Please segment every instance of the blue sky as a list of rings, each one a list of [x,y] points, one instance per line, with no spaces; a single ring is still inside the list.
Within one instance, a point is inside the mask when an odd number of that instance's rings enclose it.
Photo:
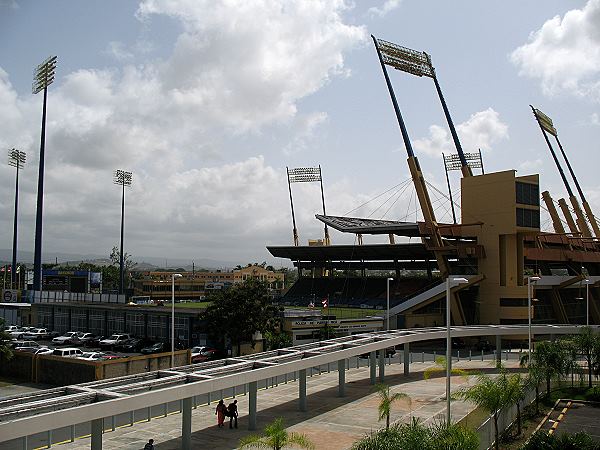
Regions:
[[[341,0],[302,2],[270,0],[256,1],[54,1],[43,2],[0,0],[0,148],[21,148],[29,156],[21,187],[19,249],[33,250],[41,97],[30,94],[33,67],[53,53],[58,55],[57,77],[49,92],[46,164],[44,250],[107,255],[119,237],[120,192],[111,182],[111,172],[119,167],[134,172],[134,185],[127,193],[126,249],[134,255],[197,259],[202,257],[240,262],[268,259],[265,244],[290,244],[292,234],[284,167],[322,165],[328,214],[342,215],[409,178],[404,149],[370,35],[430,53],[465,151],[482,149],[487,172],[516,168],[520,174],[540,173],[542,189],[548,189],[556,200],[566,194],[528,106],[532,103],[552,117],[593,210],[600,211],[600,187],[594,172],[600,127],[600,1],[519,1],[497,2],[464,1],[456,2],[412,1],[345,2]],[[441,153],[453,150],[432,81],[393,71],[392,78],[408,130],[428,181],[445,191]],[[321,204],[317,185],[293,185],[301,241],[321,237],[321,225],[313,219]],[[354,215],[413,220],[417,217],[412,186],[397,198],[384,196],[355,211]],[[2,165],[0,173],[0,247],[11,247],[15,170]],[[448,201],[434,193],[439,221],[451,220]],[[352,237],[333,234],[333,243],[352,242]],[[456,193],[460,182],[456,172],[451,179]],[[544,228],[551,226],[543,213]]]

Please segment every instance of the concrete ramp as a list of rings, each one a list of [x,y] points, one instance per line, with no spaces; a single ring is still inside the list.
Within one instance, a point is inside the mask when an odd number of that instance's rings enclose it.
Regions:
[[[426,291],[422,292],[411,298],[390,309],[390,315],[402,314],[413,311],[412,310],[426,306],[431,303],[445,297],[446,291],[446,284],[444,280],[439,284],[434,286]],[[454,293],[467,288],[479,282],[485,278],[483,275],[450,275],[451,278],[465,278],[469,281],[452,288],[452,293]]]

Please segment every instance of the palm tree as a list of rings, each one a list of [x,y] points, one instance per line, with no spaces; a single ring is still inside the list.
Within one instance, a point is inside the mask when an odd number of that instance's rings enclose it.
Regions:
[[[509,395],[508,380],[508,376],[504,370],[496,378],[483,374],[478,375],[478,381],[475,385],[460,390],[456,393],[456,397],[475,404],[480,407],[486,410],[492,415],[494,423],[495,439],[495,449],[499,450],[499,441],[498,418],[499,413],[504,407],[512,405],[512,399]]]
[[[376,385],[376,390],[379,396],[380,402],[378,407],[379,421],[386,419],[386,430],[388,430],[390,426],[390,416],[392,404],[398,400],[402,398],[407,398],[410,403],[410,398],[406,393],[398,392],[391,394],[389,386],[382,384]]]
[[[544,341],[539,343],[533,353],[529,366],[530,371],[537,372],[545,379],[548,394],[550,391],[550,383],[552,379],[558,379],[569,374],[569,369],[571,366],[571,356],[566,344],[563,341],[557,340],[555,341]]]
[[[239,449],[250,448],[259,448],[276,450],[280,450],[287,446],[295,446],[300,448],[312,450],[315,446],[305,435],[293,432],[288,432],[284,426],[282,418],[278,418],[266,426],[262,435],[250,435],[240,440]]]
[[[521,375],[522,374],[515,373],[508,376],[508,389],[507,396],[510,400],[511,403],[516,405],[517,409],[517,435],[520,435],[522,430],[521,409],[521,402],[524,400],[526,392],[526,384]]]
[[[353,444],[352,450],[374,450],[391,449],[414,450],[475,450],[479,448],[479,440],[477,434],[473,431],[456,424],[449,425],[444,421],[427,426],[423,425],[418,418],[413,418],[409,423],[397,424],[388,429],[383,429],[372,432]]]
[[[588,387],[592,388],[592,376],[596,350],[600,348],[600,335],[594,332],[590,327],[586,326],[581,329],[581,332],[573,337],[573,341],[577,349],[584,357],[587,363],[588,369]]]

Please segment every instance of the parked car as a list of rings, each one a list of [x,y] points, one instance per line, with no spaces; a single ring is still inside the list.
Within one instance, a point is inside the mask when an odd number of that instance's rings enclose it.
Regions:
[[[105,356],[106,355],[102,352],[85,352],[81,355],[75,357],[78,359],[89,361],[96,361],[103,360]]]
[[[68,332],[61,336],[56,337],[52,339],[52,343],[55,345],[67,345],[76,343],[80,337],[84,333],[71,331],[72,332]]]
[[[151,346],[140,349],[142,354],[147,354],[158,353],[167,351],[167,346],[164,342],[159,342],[154,344]]]
[[[28,340],[32,340],[47,339],[49,335],[48,329],[44,328],[35,328],[35,329],[28,331],[27,332],[23,334],[23,338]]]
[[[96,339],[96,343],[98,339],[93,333],[85,332],[80,332],[76,340],[75,341],[78,345],[82,345],[87,346],[87,343]]]
[[[21,329],[18,326],[14,325],[9,325],[11,326],[6,326],[5,329],[6,332],[10,333],[19,331]]]
[[[194,358],[200,356],[200,354],[204,351],[209,349],[209,347],[205,346],[196,346],[191,349],[191,354],[192,362]]]
[[[83,353],[80,349],[76,348],[63,348],[61,349],[54,349],[52,353],[53,356],[57,356],[74,358],[75,357],[81,356]]]
[[[95,348],[99,347],[99,343],[102,339],[103,340],[107,338],[104,336],[93,336],[83,342],[83,345],[88,348]]]
[[[40,347],[34,351],[34,355],[49,355],[53,354],[54,349],[49,347]]]
[[[220,353],[217,349],[211,348],[205,348],[204,350],[200,352],[200,354],[192,358],[192,363],[198,363],[212,360],[219,359],[220,355]]]
[[[24,334],[29,331],[34,329],[32,328],[34,327],[17,327],[17,329],[9,332],[14,339],[23,339]]]
[[[154,343],[145,339],[139,338],[133,338],[121,344],[115,345],[115,350],[117,350],[129,353],[134,352],[140,352],[142,348],[149,347]]]
[[[109,338],[101,340],[98,343],[100,348],[104,349],[105,348],[112,349],[115,345],[123,343],[131,339],[133,337],[128,334],[112,334]]]
[[[107,352],[102,352],[104,353],[103,360],[108,360],[119,359],[123,357],[121,356],[109,351],[105,351]]]
[[[33,352],[34,351],[41,347],[37,342],[29,340],[25,341],[15,341],[13,345],[14,350],[19,351]]]

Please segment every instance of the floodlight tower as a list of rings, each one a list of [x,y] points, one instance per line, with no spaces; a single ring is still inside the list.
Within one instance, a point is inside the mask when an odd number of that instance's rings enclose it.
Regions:
[[[411,175],[422,211],[426,225],[429,229],[433,247],[438,249],[434,251],[441,275],[444,278],[449,275],[449,266],[443,253],[438,250],[444,247],[436,220],[434,211],[431,202],[423,175],[417,158],[414,153],[408,133],[386,68],[386,64],[396,68],[405,66],[395,56],[395,46],[384,41],[379,40],[372,36],[383,73],[394,108],[407,153],[408,157],[407,161]],[[406,63],[406,67],[413,67],[418,65]]]
[[[125,186],[130,187],[132,183],[132,173],[118,169],[114,173],[113,183],[122,186],[122,194],[121,217],[120,242],[119,267],[120,272],[119,279],[119,293],[124,294],[124,251],[123,247],[124,233],[124,218],[125,196]]]
[[[26,161],[26,153],[14,148],[8,151],[8,164],[16,168],[15,200],[14,215],[13,240],[11,275],[11,287],[15,289],[16,284],[17,246],[17,227],[18,205],[19,172],[19,171],[24,165]]]
[[[457,151],[461,166],[463,177],[472,176],[472,172],[464,153],[451,117],[437,78],[436,73],[431,61],[431,57],[427,53],[414,50],[386,41],[380,39],[376,39],[372,36],[378,49],[382,55],[382,62],[398,70],[421,77],[424,76],[432,78],[446,118]]]
[[[293,233],[294,245],[298,246],[299,242],[295,218],[291,186],[292,183],[303,182],[320,182],[320,186],[322,202],[323,215],[326,216],[326,210],[325,205],[323,184],[321,166],[317,166],[319,167],[297,168],[290,169],[286,167],[288,180],[288,184],[293,225]],[[330,239],[327,224],[324,224],[324,239],[325,245],[330,245]]]
[[[591,232],[578,202],[572,191],[554,150],[547,135],[550,134],[554,136],[558,143],[557,131],[550,117],[549,117],[539,110],[530,105],[530,106],[537,121],[557,167],[568,194],[575,213],[578,227],[584,237],[591,237]],[[578,188],[581,197],[585,205],[587,203],[579,185],[571,168],[567,161],[573,177]],[[596,225],[594,231],[597,227],[595,219],[588,204],[588,217],[593,226]],[[566,156],[563,150],[563,156],[566,161]],[[600,230],[598,230],[597,236],[600,236]],[[562,148],[559,141],[559,145],[562,152]]]
[[[44,171],[45,147],[45,133],[46,117],[47,95],[48,86],[54,81],[57,58],[57,56],[51,56],[35,68],[32,89],[34,95],[44,90],[41,132],[38,181],[36,222],[34,260],[34,270],[33,289],[39,291],[42,286],[42,223],[43,201]]]

